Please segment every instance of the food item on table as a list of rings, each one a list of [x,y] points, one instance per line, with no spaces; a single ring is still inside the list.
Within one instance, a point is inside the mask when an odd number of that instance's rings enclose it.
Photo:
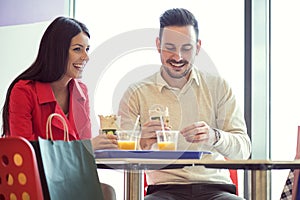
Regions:
[[[100,124],[101,128],[100,130],[102,133],[109,134],[115,134],[115,131],[119,129],[120,120],[120,116],[114,115],[109,115],[105,116],[103,115],[99,115],[100,120]]]
[[[154,106],[153,107],[153,108],[149,110],[150,119],[152,120],[156,120],[160,121],[161,116],[163,121],[165,123],[167,127],[171,127],[169,123],[170,122],[169,115],[169,111],[167,106],[164,110],[161,105],[156,105]]]

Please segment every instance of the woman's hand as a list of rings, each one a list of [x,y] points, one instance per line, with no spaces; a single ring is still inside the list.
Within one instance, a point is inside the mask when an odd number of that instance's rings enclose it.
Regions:
[[[112,134],[100,134],[95,137],[91,139],[92,146],[94,150],[105,149],[118,149],[117,136]]]

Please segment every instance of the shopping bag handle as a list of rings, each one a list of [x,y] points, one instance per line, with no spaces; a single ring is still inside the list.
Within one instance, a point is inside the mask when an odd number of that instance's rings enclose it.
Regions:
[[[52,118],[54,117],[58,117],[62,123],[64,128],[64,141],[69,141],[68,127],[66,122],[65,120],[60,114],[56,113],[53,113],[49,115],[47,120],[46,127],[46,137],[47,141],[49,138],[49,134],[50,134],[50,138],[53,142],[52,128],[51,126],[52,122]]]

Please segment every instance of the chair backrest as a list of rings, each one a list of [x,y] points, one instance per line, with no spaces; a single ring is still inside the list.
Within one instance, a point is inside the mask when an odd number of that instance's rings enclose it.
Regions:
[[[299,177],[300,171],[299,169],[293,169],[295,170],[290,170],[288,176],[284,185],[283,190],[281,194],[280,200],[299,200],[300,198],[300,186],[299,181],[300,181]],[[300,159],[300,126],[298,126],[297,139],[296,154],[295,159]]]
[[[238,174],[237,170],[233,169],[229,169],[230,175],[230,177],[233,183],[236,187],[236,193],[238,196]]]
[[[117,199],[115,190],[114,189],[111,185],[105,183],[101,183],[101,187],[103,194],[103,199],[106,200],[115,200]]]
[[[10,136],[8,137],[0,138],[0,199],[8,200],[9,199],[24,199],[24,200],[35,199],[44,200],[43,195],[37,163],[35,153],[33,148],[29,142],[25,139],[21,137],[15,136]]]
[[[299,185],[300,187],[299,183],[300,179],[299,177],[300,171],[299,169],[295,169],[294,172],[294,177],[293,186],[292,199],[295,200],[293,199],[299,200],[300,198],[300,190]],[[296,154],[295,159],[300,159],[300,126],[298,126],[297,139]]]

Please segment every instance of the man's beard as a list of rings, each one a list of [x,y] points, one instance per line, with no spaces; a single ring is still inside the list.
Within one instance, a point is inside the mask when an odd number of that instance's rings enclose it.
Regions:
[[[184,73],[178,74],[172,73],[171,69],[170,71],[169,68],[167,66],[163,65],[164,68],[167,73],[171,78],[178,79],[185,78],[187,74],[191,71],[192,65],[183,72]],[[168,63],[170,65],[172,65],[172,63],[181,64],[187,65],[189,63],[185,60],[183,60],[179,62],[177,62],[174,60],[169,59],[165,62]]]

